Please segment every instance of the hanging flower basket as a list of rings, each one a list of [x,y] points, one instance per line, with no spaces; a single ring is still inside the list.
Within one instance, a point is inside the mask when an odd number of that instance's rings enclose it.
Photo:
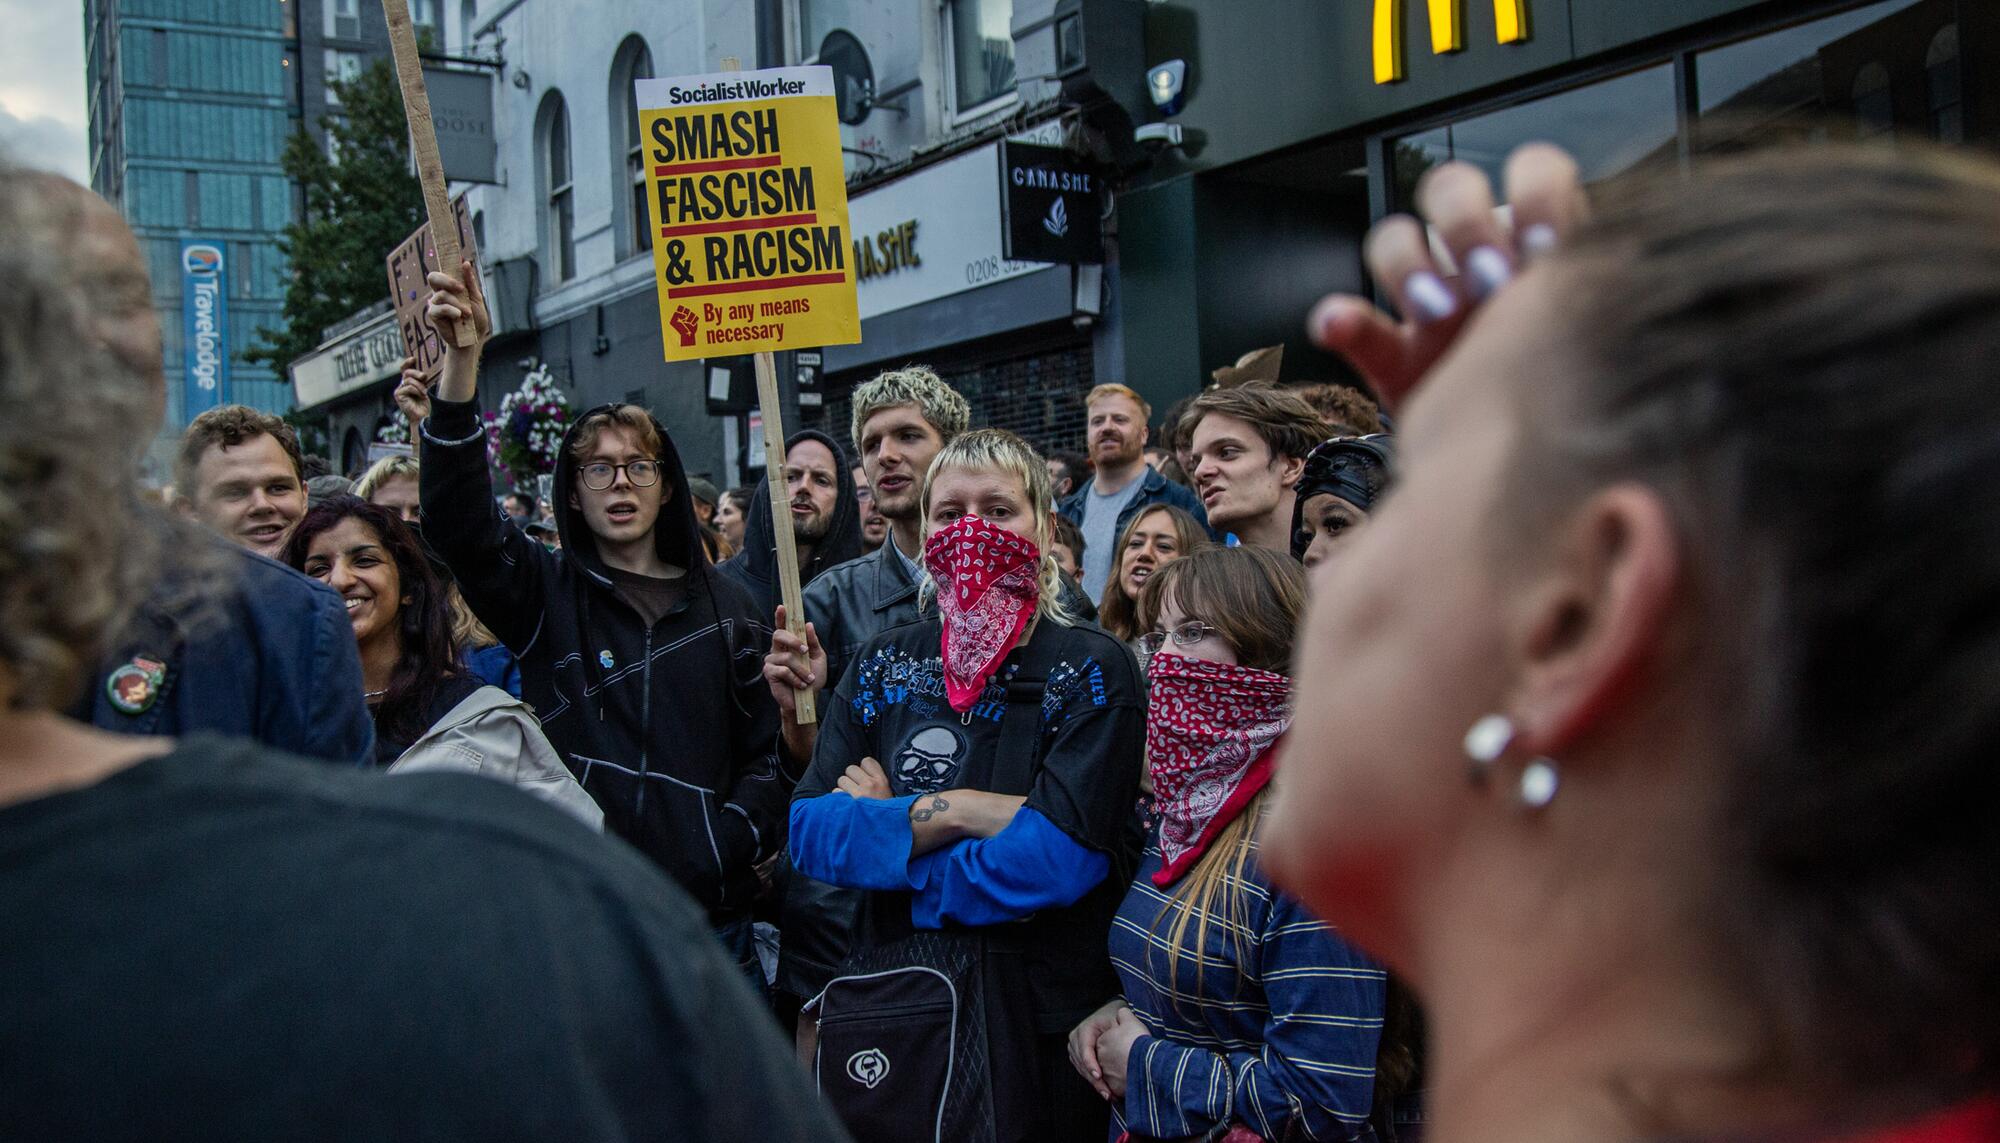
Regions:
[[[543,366],[527,374],[518,390],[504,397],[498,412],[485,415],[490,462],[509,473],[516,488],[533,486],[535,477],[553,473],[569,423],[570,403]]]
[[[412,440],[409,424],[405,415],[400,408],[391,413],[386,423],[378,427],[375,437],[377,442],[396,444],[410,444]]]

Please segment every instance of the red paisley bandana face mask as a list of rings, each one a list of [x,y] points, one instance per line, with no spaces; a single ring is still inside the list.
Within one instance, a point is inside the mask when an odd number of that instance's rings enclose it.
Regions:
[[[1157,812],[1163,865],[1153,877],[1156,886],[1169,886],[1200,858],[1222,829],[1234,820],[1271,779],[1276,743],[1289,724],[1290,679],[1276,672],[1191,658],[1163,650],[1150,659],[1147,753]]]
[[[925,565],[936,581],[938,604],[943,623],[942,648],[948,701],[953,710],[964,713],[974,706],[988,681],[1018,641],[1035,614],[1039,598],[1039,551],[1033,542],[970,514],[931,535],[924,548]]]

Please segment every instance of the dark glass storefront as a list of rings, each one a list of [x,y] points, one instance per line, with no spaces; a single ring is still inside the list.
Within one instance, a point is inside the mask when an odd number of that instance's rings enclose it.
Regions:
[[[1990,0],[1877,0],[1873,3],[1742,0],[1530,0],[1533,36],[1524,42],[1499,41],[1491,4],[1460,2],[1464,41],[1458,50],[1434,53],[1423,22],[1434,5],[1404,4],[1404,78],[1379,84],[1369,66],[1374,2],[1238,0],[1262,13],[1257,21],[1213,18],[1221,0],[1159,0],[1149,15],[1149,49],[1155,56],[1183,56],[1206,85],[1190,98],[1178,121],[1201,145],[1162,155],[1120,193],[1118,207],[1126,379],[1159,407],[1200,387],[1210,371],[1250,349],[1283,341],[1286,381],[1350,377],[1343,365],[1308,343],[1301,320],[1317,298],[1331,291],[1369,291],[1359,249],[1368,227],[1385,213],[1408,209],[1416,182],[1428,168],[1452,158],[1476,164],[1498,180],[1507,154],[1523,143],[1545,139],[1571,150],[1592,182],[1648,164],[1687,170],[1706,154],[1779,142],[1860,141],[1886,146],[1941,144],[2000,149],[2000,4]],[[1251,74],[1279,77],[1282,84],[1249,83]]]
[[[1587,181],[1596,181],[1646,162],[1756,145],[1827,140],[1961,144],[1967,141],[1969,69],[1962,63],[1959,0],[1888,0],[1736,40],[1681,50],[1658,62],[1394,136],[1387,147],[1391,206],[1407,210],[1418,178],[1434,164],[1453,159],[1474,163],[1498,181],[1509,150],[1532,139],[1556,142],[1578,158]]]

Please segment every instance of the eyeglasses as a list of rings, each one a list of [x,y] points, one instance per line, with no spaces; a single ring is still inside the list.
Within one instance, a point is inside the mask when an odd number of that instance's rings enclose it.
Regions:
[[[636,487],[650,487],[659,482],[659,466],[655,461],[641,460],[622,464],[596,462],[580,466],[578,470],[585,488],[595,491],[602,491],[612,486],[619,471],[623,471],[631,484]]]
[[[1174,645],[1181,647],[1195,646],[1211,636],[1221,638],[1219,630],[1198,620],[1182,622],[1170,632],[1154,631],[1142,635],[1139,640],[1141,649],[1148,658],[1160,652],[1170,639]]]

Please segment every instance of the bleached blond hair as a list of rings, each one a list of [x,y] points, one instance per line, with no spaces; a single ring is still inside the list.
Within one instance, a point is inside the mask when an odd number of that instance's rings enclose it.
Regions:
[[[959,435],[936,454],[925,480],[922,501],[927,535],[933,491],[941,473],[951,470],[997,473],[1018,480],[1026,492],[1035,527],[1033,539],[1039,552],[1037,618],[1051,620],[1066,627],[1076,621],[1063,604],[1061,570],[1053,554],[1053,494],[1046,461],[1019,436],[1002,429],[979,429]],[[927,575],[923,592],[926,603],[934,596],[936,588]]]

